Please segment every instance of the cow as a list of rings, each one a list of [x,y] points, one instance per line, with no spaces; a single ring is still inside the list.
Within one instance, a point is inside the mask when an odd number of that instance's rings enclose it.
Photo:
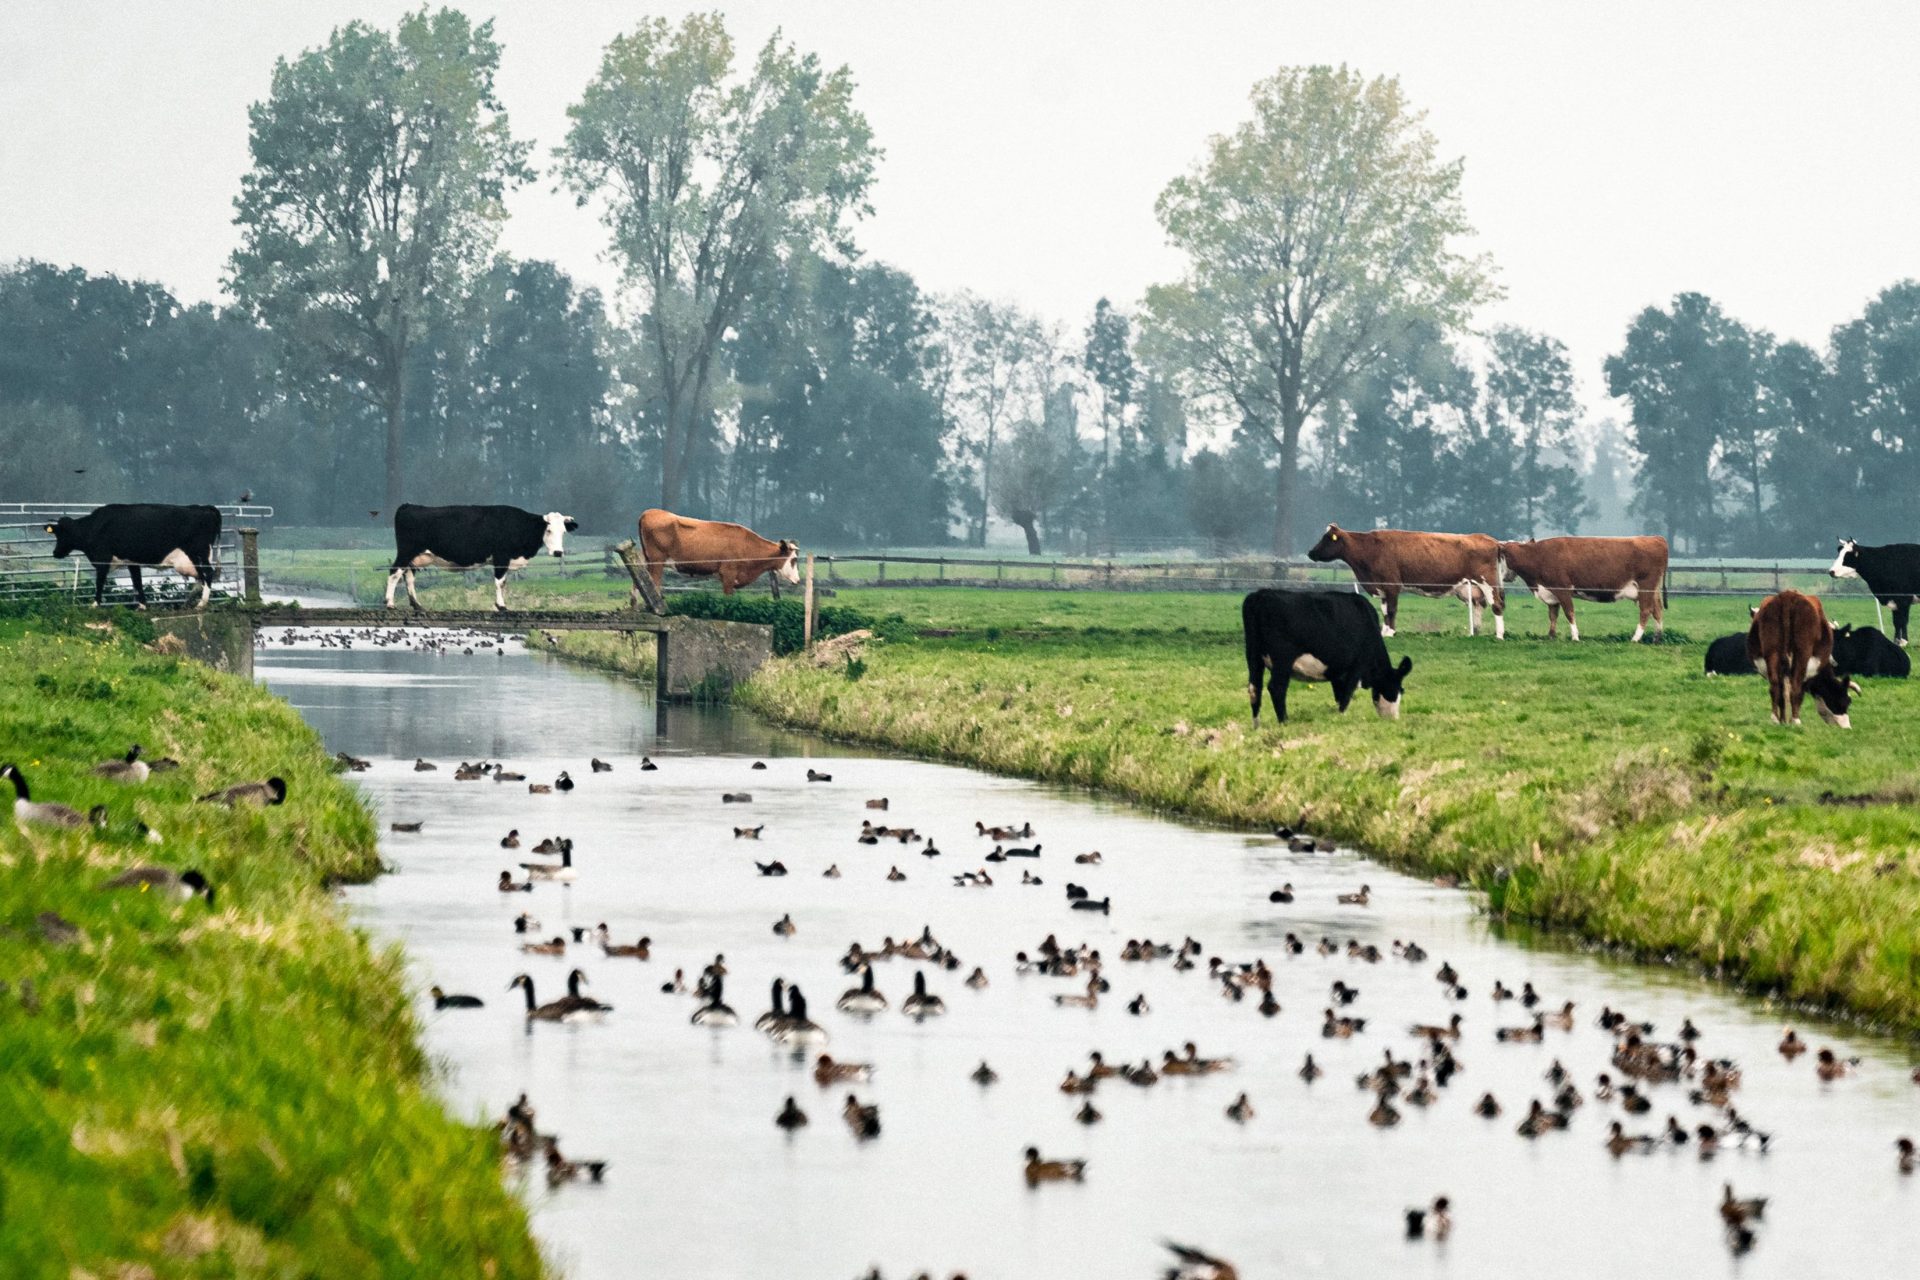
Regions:
[[[1833,665],[1854,677],[1875,677],[1908,678],[1912,664],[1908,655],[1880,631],[1872,627],[1856,628],[1851,623],[1834,629]]]
[[[643,511],[638,523],[641,546],[656,596],[661,593],[664,570],[670,563],[681,575],[718,577],[724,594],[730,595],[767,572],[790,584],[798,584],[801,578],[796,564],[797,548],[791,540],[771,541],[736,523],[690,518],[656,508]]]
[[[1469,635],[1477,633],[1483,605],[1492,605],[1496,638],[1504,638],[1504,596],[1497,541],[1484,534],[1446,534],[1385,529],[1355,534],[1331,523],[1307,556],[1316,563],[1342,560],[1349,564],[1360,587],[1382,599],[1385,613],[1382,637],[1394,637],[1399,594],[1405,589],[1430,597],[1458,596],[1469,604]]]
[[[1850,728],[1849,708],[1851,695],[1859,692],[1859,686],[1848,680],[1833,662],[1833,630],[1818,599],[1795,591],[1784,591],[1767,598],[1754,612],[1746,643],[1749,661],[1768,677],[1773,723],[1799,725],[1802,697],[1810,692],[1823,719],[1840,728]]]
[[[183,578],[199,580],[201,591],[196,608],[206,607],[217,572],[211,561],[212,547],[221,534],[222,515],[214,506],[130,503],[104,505],[82,517],[64,517],[43,527],[56,540],[52,555],[61,560],[79,550],[94,566],[96,577],[94,605],[99,606],[114,565],[127,566],[138,609],[146,609],[147,601],[142,579],[143,567],[171,568]]]
[[[1649,617],[1653,620],[1660,636],[1664,637],[1662,588],[1668,564],[1668,543],[1659,536],[1621,537],[1567,537],[1498,544],[1505,577],[1518,576],[1549,609],[1549,639],[1556,638],[1558,613],[1565,609],[1572,642],[1580,639],[1574,608],[1575,598],[1601,603],[1637,600],[1640,618],[1631,639],[1637,643],[1643,638]]]
[[[1747,655],[1747,633],[1736,633],[1716,639],[1709,644],[1705,658],[1704,673],[1709,676],[1726,675],[1736,676],[1756,674],[1756,668]]]
[[[1920,594],[1920,544],[1902,543],[1871,547],[1861,545],[1851,539],[1840,539],[1838,553],[1829,573],[1832,578],[1852,578],[1861,580],[1879,603],[1892,606],[1896,643],[1904,649],[1908,644],[1907,624],[1911,606]]]
[[[1411,657],[1394,666],[1383,641],[1377,612],[1364,597],[1340,591],[1289,591],[1269,588],[1254,591],[1243,599],[1242,616],[1249,677],[1248,692],[1253,722],[1258,723],[1263,679],[1270,684],[1276,722],[1287,721],[1287,691],[1292,678],[1331,684],[1339,711],[1345,712],[1357,686],[1369,687],[1377,714],[1386,719],[1398,719],[1405,679],[1413,667]]]
[[[462,570],[492,564],[497,611],[506,611],[503,586],[507,573],[524,567],[544,549],[561,559],[565,534],[579,528],[576,520],[556,511],[540,515],[505,505],[463,505],[431,507],[403,503],[394,514],[396,549],[386,590],[385,607],[392,609],[396,586],[404,575],[409,601],[414,610],[423,609],[415,590],[415,569],[429,565]]]

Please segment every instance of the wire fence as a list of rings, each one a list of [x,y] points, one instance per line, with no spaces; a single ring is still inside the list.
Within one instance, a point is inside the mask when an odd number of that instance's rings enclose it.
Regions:
[[[53,558],[54,536],[46,527],[64,516],[85,516],[102,503],[59,504],[0,502],[0,600],[52,593],[92,600],[95,571],[85,554],[77,551],[62,559]],[[212,547],[211,560],[217,574],[212,590],[217,595],[238,597],[245,591],[239,531],[272,519],[274,508],[265,505],[231,504],[215,507],[222,514],[222,532]],[[144,585],[150,602],[185,596],[184,583],[168,565],[139,565],[146,577]],[[116,561],[103,599],[111,603],[130,603],[135,599],[126,565]],[[191,583],[191,593],[197,601],[200,585]]]

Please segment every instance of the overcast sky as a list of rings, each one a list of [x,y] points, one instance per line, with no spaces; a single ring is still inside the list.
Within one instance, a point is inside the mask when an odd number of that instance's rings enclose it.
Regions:
[[[1569,343],[1589,399],[1598,399],[1601,364],[1639,308],[1690,288],[1711,294],[1744,321],[1817,343],[1892,280],[1919,273],[1920,7],[1894,3],[1286,3],[788,0],[724,5],[737,45],[750,51],[778,25],[803,48],[850,67],[885,157],[861,243],[935,290],[974,288],[1081,326],[1099,295],[1129,303],[1179,269],[1151,214],[1157,191],[1198,156],[1206,138],[1244,119],[1250,84],[1281,66],[1326,62],[1399,77],[1448,155],[1466,158],[1466,203],[1509,296],[1483,318],[1538,327]],[[168,1],[6,0],[0,14],[0,261],[27,256],[161,281],[189,300],[218,298],[239,178],[247,163],[246,106],[265,95],[274,58],[323,43],[333,26],[356,17],[388,25],[407,5],[365,0]],[[492,15],[505,51],[499,88],[516,130],[548,156],[606,41],[648,11],[680,15],[678,4],[498,1],[464,6],[477,18]],[[610,285],[602,228],[543,180],[515,197],[503,247],[517,255],[551,257],[582,278]]]

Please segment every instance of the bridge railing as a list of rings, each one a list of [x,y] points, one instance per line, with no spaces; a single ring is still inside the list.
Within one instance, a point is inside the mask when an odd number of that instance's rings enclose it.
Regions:
[[[94,583],[94,568],[83,554],[76,552],[63,560],[53,558],[54,537],[45,527],[63,516],[84,516],[103,504],[0,502],[0,601],[52,592],[91,601]],[[257,504],[217,505],[222,517],[222,532],[212,549],[212,561],[218,576],[212,588],[215,595],[239,598],[247,592],[243,531],[273,518],[274,508]],[[165,566],[143,565],[144,582],[150,601],[173,597],[187,584],[198,598],[198,584],[189,584]],[[132,583],[124,567],[116,567],[110,576],[105,599],[115,604],[133,601]],[[253,578],[257,595],[257,561]]]

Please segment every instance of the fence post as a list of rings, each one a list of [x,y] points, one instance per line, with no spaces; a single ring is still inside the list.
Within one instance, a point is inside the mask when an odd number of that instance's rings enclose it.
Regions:
[[[803,611],[803,650],[810,649],[814,627],[815,591],[815,556],[810,552],[807,559],[804,586]]]
[[[1777,562],[1773,569],[1774,590],[1777,594],[1781,588],[1781,568]]]
[[[629,599],[629,608],[638,610],[643,600],[652,613],[663,616],[667,612],[664,600],[654,589],[650,574],[643,567],[638,549],[633,540],[629,539],[616,544],[611,550],[618,557],[632,580],[632,588]]]
[[[244,601],[250,605],[259,605],[262,601],[259,556],[259,529],[250,527],[244,527],[237,530],[241,543]]]
[[[1000,582],[1004,582],[1004,573],[1005,565],[1004,561],[996,562],[996,580]]]
[[[878,571],[877,580],[879,584],[884,584],[885,580],[886,561],[883,556],[878,562]]]
[[[945,582],[946,557],[940,556],[938,563],[938,581]]]

